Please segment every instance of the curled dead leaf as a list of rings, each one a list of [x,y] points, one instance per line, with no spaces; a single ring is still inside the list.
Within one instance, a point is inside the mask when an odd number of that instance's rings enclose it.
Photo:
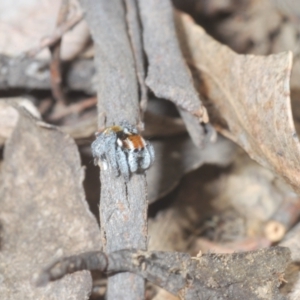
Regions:
[[[219,43],[206,34],[202,28],[194,23],[190,17],[177,12],[176,17],[177,28],[185,38],[180,40],[189,51],[185,52],[186,57],[198,73],[202,83],[201,90],[209,101],[208,106],[210,110],[212,122],[220,132],[241,146],[252,158],[265,167],[269,168],[288,182],[296,191],[300,191],[300,145],[293,121],[291,111],[289,82],[292,64],[292,54],[288,52],[268,56],[238,55],[227,47]]]

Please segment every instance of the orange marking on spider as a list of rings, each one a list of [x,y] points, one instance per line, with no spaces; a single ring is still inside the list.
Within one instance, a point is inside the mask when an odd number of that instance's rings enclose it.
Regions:
[[[132,150],[138,149],[139,150],[143,149],[145,146],[145,142],[143,138],[139,135],[129,135],[123,142],[123,146],[124,144],[125,148]]]

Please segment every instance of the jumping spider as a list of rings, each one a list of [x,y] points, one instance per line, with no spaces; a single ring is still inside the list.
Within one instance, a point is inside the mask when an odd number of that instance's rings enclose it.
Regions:
[[[155,155],[153,146],[140,135],[135,127],[126,122],[122,122],[119,126],[115,126],[107,127],[103,132],[96,134],[96,139],[91,145],[93,157],[95,158],[95,164],[99,164],[103,170],[107,170],[110,166],[112,168],[116,176],[122,175],[128,182],[132,173],[139,173],[149,168],[154,162]]]

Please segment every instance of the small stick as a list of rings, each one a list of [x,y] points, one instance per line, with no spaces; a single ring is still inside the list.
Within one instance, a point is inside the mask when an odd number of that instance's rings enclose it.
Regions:
[[[281,240],[289,229],[295,224],[297,220],[300,216],[300,199],[297,195],[293,195],[295,196],[288,197],[284,200],[270,220],[266,223],[264,231],[265,231],[265,236],[272,242],[277,242]]]
[[[33,280],[36,286],[40,287],[45,286],[48,282],[57,280],[63,277],[68,274],[75,273],[73,272],[84,270],[98,270],[104,272],[106,271],[108,264],[108,259],[104,252],[96,251],[94,252],[86,252],[81,254],[68,257],[64,257],[54,262],[47,267],[35,278]]]
[[[54,112],[48,119],[53,122],[53,121],[57,121],[71,114],[75,113],[79,113],[83,111],[96,105],[97,103],[97,97],[89,97],[91,98],[87,98],[77,103],[74,103],[62,108],[57,112]]]
[[[51,85],[52,93],[57,102],[61,104],[61,105],[65,105],[66,103],[65,95],[64,94],[61,85],[62,81],[61,70],[60,54],[61,50],[61,38],[59,38],[56,42],[49,47],[52,55],[52,59],[50,65],[50,71]],[[69,0],[62,0],[61,6],[60,9],[57,20],[57,26],[59,26],[64,23],[67,17],[69,9]]]

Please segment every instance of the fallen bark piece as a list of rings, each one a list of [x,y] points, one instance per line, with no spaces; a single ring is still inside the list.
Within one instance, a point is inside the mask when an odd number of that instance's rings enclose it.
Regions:
[[[0,148],[4,145],[6,140],[10,137],[14,130],[18,121],[19,114],[17,110],[11,105],[13,103],[22,107],[31,113],[35,118],[40,119],[41,117],[39,112],[35,106],[34,106],[33,102],[26,98],[20,97],[16,97],[14,98],[0,98]]]
[[[136,250],[120,250],[107,255],[102,252],[96,252],[84,253],[77,256],[68,257],[58,260],[42,271],[37,280],[37,284],[44,284],[49,281],[59,279],[64,275],[83,269],[94,270],[99,270],[106,273],[131,272],[139,275],[174,294],[179,294],[182,299],[190,300],[199,299],[228,299],[232,300],[249,299],[253,300],[263,299],[284,300],[284,296],[280,294],[278,288],[281,283],[285,269],[291,260],[290,249],[282,247],[275,247],[251,252],[228,254],[206,254],[193,257],[185,253],[167,252],[148,252]]]
[[[0,193],[0,214],[1,234],[0,273],[3,280],[0,285],[0,299],[82,299],[86,299],[90,293],[92,286],[91,276],[86,272],[75,274],[45,288],[38,289],[33,286],[31,282],[32,275],[36,272],[48,261],[63,254],[69,254],[100,249],[100,231],[96,220],[89,210],[84,194],[82,183],[84,178],[84,174],[76,144],[71,138],[54,127],[38,121],[20,108],[18,123],[11,136],[6,143],[4,153],[4,161],[1,168]]]
[[[174,23],[173,9],[170,1],[163,1],[153,0],[149,1],[143,0],[138,1],[143,29],[143,40],[145,50],[149,64],[146,84],[158,98],[163,98],[171,101],[178,106],[179,111],[196,146],[202,147],[204,143],[205,131],[200,122],[206,123],[209,121],[206,109],[203,105],[194,86],[191,74],[185,62],[179,45]]]
[[[180,107],[197,116],[205,123],[208,121],[205,109],[200,102],[197,92],[194,87],[191,75],[186,64],[182,56],[177,38],[174,23],[173,10],[170,1],[164,1],[150,0],[152,1],[138,0],[140,10],[144,36],[143,37],[145,50],[149,61],[148,73],[146,83],[151,89],[157,97],[167,99],[172,101]]]

